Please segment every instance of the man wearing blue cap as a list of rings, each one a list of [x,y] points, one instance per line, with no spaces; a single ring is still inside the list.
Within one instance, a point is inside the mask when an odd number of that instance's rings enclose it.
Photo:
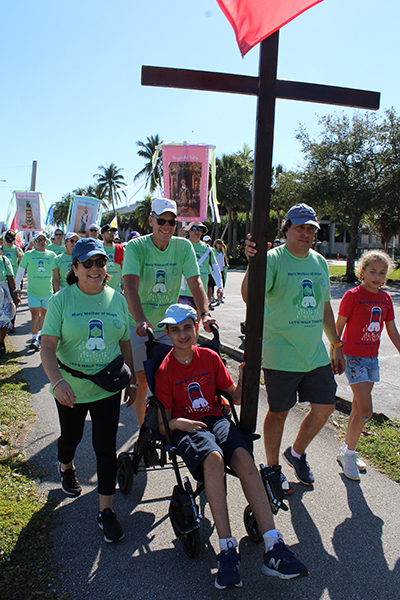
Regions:
[[[314,477],[306,459],[305,450],[323,426],[335,407],[336,384],[333,375],[343,373],[345,365],[341,348],[343,344],[337,336],[330,298],[328,265],[323,257],[312,249],[315,234],[319,228],[315,211],[307,204],[297,204],[288,211],[282,229],[286,237],[286,243],[268,251],[262,358],[269,408],[264,423],[264,441],[268,465],[275,469],[277,494],[280,496],[292,492],[279,464],[279,450],[286,417],[298,398],[300,402],[310,402],[310,410],[303,420],[293,445],[287,448],[282,457],[293,469],[298,480],[307,485],[313,485]],[[255,244],[248,239],[246,243],[246,254],[249,259],[256,253]],[[331,359],[329,358],[322,339],[323,330],[331,344]],[[242,284],[242,298],[247,301],[247,272]]]

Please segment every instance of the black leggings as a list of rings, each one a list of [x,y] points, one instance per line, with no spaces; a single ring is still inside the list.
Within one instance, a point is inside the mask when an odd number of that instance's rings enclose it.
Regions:
[[[89,412],[92,420],[92,441],[97,460],[98,493],[102,495],[113,495],[115,491],[115,486],[117,466],[116,451],[116,439],[119,421],[121,391],[118,393],[98,401],[76,404],[73,408],[63,405],[56,401],[60,424],[61,434],[58,440],[58,460],[64,464],[70,463],[74,458],[76,449],[82,438],[87,413]]]

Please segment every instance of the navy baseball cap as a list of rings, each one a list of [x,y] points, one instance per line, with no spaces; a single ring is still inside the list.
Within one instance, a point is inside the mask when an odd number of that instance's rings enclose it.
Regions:
[[[103,243],[99,240],[92,238],[85,238],[79,240],[75,245],[73,249],[71,257],[73,263],[76,259],[83,262],[89,258],[96,255],[101,255],[109,259],[104,249]]]
[[[293,225],[298,225],[309,224],[314,226],[320,229],[314,209],[305,203],[301,203],[293,206],[290,208],[286,216],[286,220],[290,220]]]

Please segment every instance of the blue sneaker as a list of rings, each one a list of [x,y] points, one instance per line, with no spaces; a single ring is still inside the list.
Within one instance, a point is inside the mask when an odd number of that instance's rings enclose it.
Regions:
[[[314,476],[306,460],[306,452],[299,459],[293,456],[292,457],[291,448],[289,447],[284,451],[283,456],[288,465],[294,469],[297,479],[301,482],[307,485],[313,485],[315,481]]]
[[[264,559],[262,569],[262,573],[266,575],[278,577],[282,579],[290,579],[300,577],[304,577],[309,574],[307,568],[301,562],[296,559],[293,552],[288,549],[284,543],[282,538],[278,538],[278,541],[274,544],[273,548],[264,554]]]
[[[220,554],[217,555],[218,573],[214,583],[216,588],[222,590],[229,588],[242,586],[242,582],[239,574],[238,567],[240,563],[240,555],[237,551],[236,547],[231,547],[227,550],[223,550]]]

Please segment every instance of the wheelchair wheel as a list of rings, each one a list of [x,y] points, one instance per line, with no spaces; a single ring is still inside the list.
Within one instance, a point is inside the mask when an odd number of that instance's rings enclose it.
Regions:
[[[129,494],[132,489],[133,485],[133,473],[131,459],[127,453],[122,453],[118,456],[117,463],[117,481],[120,489],[123,494]]]
[[[188,557],[192,559],[197,557],[199,555],[201,547],[200,544],[200,536],[199,529],[197,528],[192,531],[181,538],[182,545],[185,552]]]
[[[246,531],[251,540],[258,543],[262,540],[262,535],[259,529],[259,527],[255,517],[250,506],[248,504],[244,511],[243,519]]]

